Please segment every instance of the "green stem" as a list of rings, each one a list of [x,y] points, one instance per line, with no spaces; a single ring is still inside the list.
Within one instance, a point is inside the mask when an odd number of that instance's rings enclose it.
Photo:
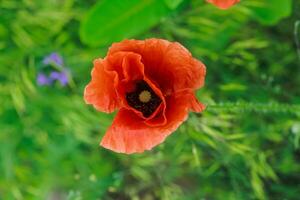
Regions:
[[[294,104],[279,103],[275,102],[262,103],[242,102],[226,102],[222,103],[212,104],[208,105],[206,110],[210,112],[225,112],[244,113],[248,112],[263,113],[269,114],[271,113],[276,114],[274,113],[283,114],[294,114],[298,116],[300,116],[300,105]]]

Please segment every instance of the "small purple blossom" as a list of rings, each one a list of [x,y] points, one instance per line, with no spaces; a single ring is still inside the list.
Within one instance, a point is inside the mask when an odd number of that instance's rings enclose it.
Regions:
[[[55,71],[51,72],[50,77],[54,82],[55,80],[59,81],[62,86],[63,86],[67,85],[69,81],[68,75],[69,74],[65,71],[60,72]]]
[[[50,85],[52,81],[51,79],[44,74],[43,73],[39,73],[37,77],[37,84],[41,86],[44,85]]]
[[[54,52],[44,58],[43,63],[45,65],[55,64],[56,65],[60,67],[63,67],[63,60],[62,58],[58,53]]]
[[[54,52],[44,58],[43,61],[43,67],[37,76],[37,84],[41,86],[50,85],[54,84],[57,80],[59,82],[61,86],[66,86],[70,81],[70,74],[68,68],[64,67],[63,59],[58,53]],[[46,68],[50,68],[52,70],[45,70]],[[48,71],[47,73],[44,71]]]

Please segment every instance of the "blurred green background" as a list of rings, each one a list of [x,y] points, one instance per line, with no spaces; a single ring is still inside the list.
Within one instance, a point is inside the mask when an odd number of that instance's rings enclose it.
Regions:
[[[300,17],[300,0],[245,0],[228,10],[220,10],[202,0],[11,0],[0,0],[0,200],[41,200],[94,200],[98,199],[111,200],[152,200],[156,199],[171,200],[238,200],[243,199],[300,200],[300,59],[297,55],[296,40],[300,38],[296,25]],[[191,114],[189,120],[162,144],[152,150],[142,154],[128,155],[114,153],[98,146],[100,140],[114,116],[97,112],[90,106],[85,105],[82,95],[85,85],[89,82],[93,59],[104,56],[111,43],[127,38],[142,39],[156,37],[180,42],[207,65],[206,85],[196,96],[209,107],[201,115]],[[37,76],[43,68],[43,58],[55,51],[62,56],[72,78],[66,87],[58,83],[42,86],[37,83]]]

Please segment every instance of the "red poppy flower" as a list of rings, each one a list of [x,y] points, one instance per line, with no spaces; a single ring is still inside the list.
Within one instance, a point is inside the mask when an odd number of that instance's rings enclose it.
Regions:
[[[239,0],[207,0],[207,2],[211,3],[218,7],[222,9],[227,9],[237,3],[241,1]]]
[[[97,110],[108,113],[119,110],[111,126],[107,131],[100,144],[104,147],[117,152],[130,153],[142,152],[148,150],[164,141],[166,137],[176,130],[187,118],[189,110],[196,112],[202,112],[205,107],[196,98],[194,94],[195,90],[203,86],[206,70],[204,64],[192,57],[191,53],[180,44],[160,39],[149,39],[145,40],[125,40],[119,43],[114,43],[110,48],[105,59],[96,59],[94,62],[94,67],[91,74],[92,78],[91,82],[85,87],[84,98],[87,104],[92,104]]]

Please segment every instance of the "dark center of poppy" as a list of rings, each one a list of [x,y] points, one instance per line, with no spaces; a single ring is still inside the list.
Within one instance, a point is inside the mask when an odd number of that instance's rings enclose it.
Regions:
[[[137,110],[141,112],[142,112],[144,117],[149,117],[157,108],[160,104],[161,103],[161,99],[157,96],[148,84],[144,81],[138,81],[136,84],[135,90],[132,92],[126,93],[126,98],[128,105]]]

